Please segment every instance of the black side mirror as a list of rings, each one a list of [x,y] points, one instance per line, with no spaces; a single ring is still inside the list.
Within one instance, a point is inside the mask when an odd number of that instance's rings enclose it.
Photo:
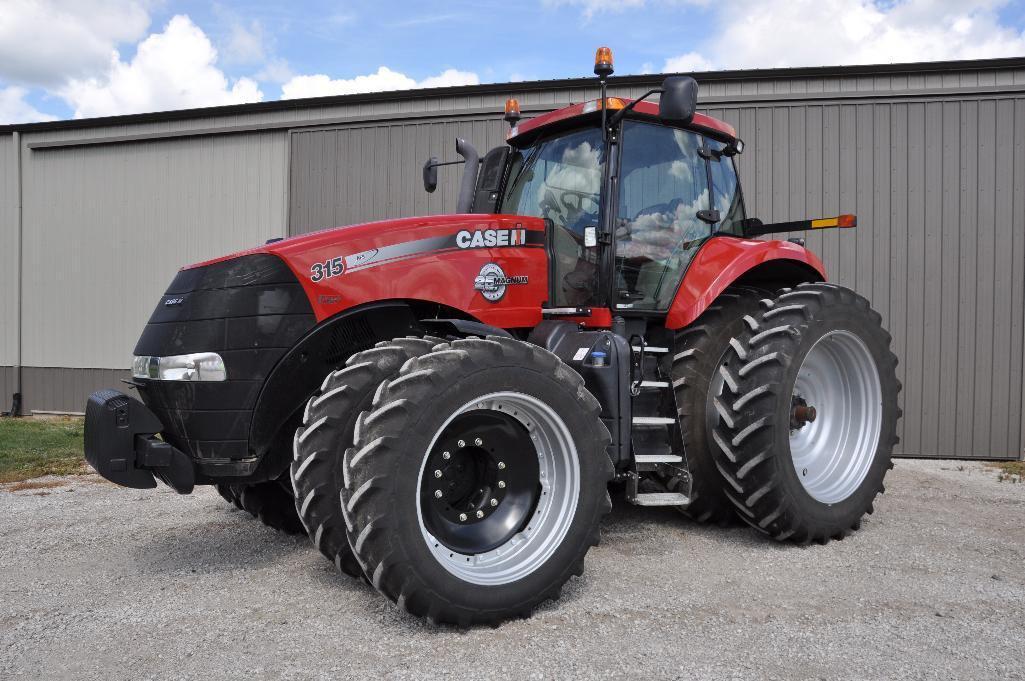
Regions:
[[[659,118],[670,123],[690,123],[696,110],[697,101],[698,85],[694,79],[688,76],[669,76],[663,82],[659,108]]]
[[[438,181],[438,174],[437,167],[439,162],[436,157],[430,157],[425,163],[423,167],[423,181],[425,192],[432,193],[436,190]]]

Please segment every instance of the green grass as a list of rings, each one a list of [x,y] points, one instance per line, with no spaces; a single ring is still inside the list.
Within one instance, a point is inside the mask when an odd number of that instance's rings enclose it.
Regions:
[[[1000,471],[998,474],[998,480],[1002,481],[1019,482],[1025,482],[1025,461],[1007,461],[1003,462],[992,462],[987,465]]]
[[[0,418],[0,483],[11,483],[46,475],[61,475],[78,474],[86,472],[83,456],[83,442],[84,422],[82,418],[63,417],[51,419],[19,418]]]

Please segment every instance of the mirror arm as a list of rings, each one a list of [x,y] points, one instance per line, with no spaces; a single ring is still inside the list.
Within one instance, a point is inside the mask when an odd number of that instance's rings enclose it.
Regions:
[[[635,108],[636,105],[651,95],[664,92],[662,88],[657,88],[648,91],[638,98],[632,101],[623,108],[619,110],[613,115],[609,121],[609,126],[612,127],[616,126],[629,111]]]
[[[463,164],[467,161],[463,160],[458,160],[454,161],[442,162],[432,163],[428,163],[426,167],[438,167],[452,165]]]

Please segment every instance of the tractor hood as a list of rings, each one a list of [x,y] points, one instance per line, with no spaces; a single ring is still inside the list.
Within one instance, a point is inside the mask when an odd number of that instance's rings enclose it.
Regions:
[[[544,222],[540,218],[511,215],[458,214],[396,219],[334,228],[289,238],[183,268],[187,271],[246,256],[266,254],[278,257],[292,270],[309,298],[318,322],[357,305],[381,300],[400,299],[435,302],[469,313],[482,321],[504,327],[526,325],[531,320],[540,318],[540,307],[547,297],[547,261],[544,250]],[[497,266],[505,277],[516,278],[499,299],[485,298],[475,287],[485,265]],[[528,308],[530,320],[523,317]]]

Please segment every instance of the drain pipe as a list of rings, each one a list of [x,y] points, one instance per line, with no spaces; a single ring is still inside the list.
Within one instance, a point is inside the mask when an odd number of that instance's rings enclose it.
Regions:
[[[13,149],[15,156],[17,243],[16,247],[17,259],[16,273],[17,277],[16,291],[17,307],[17,344],[15,373],[15,391],[12,396],[11,410],[4,415],[17,417],[22,414],[23,366],[23,349],[22,344],[23,330],[23,199],[22,159],[21,148],[21,133],[15,130],[12,134]]]

